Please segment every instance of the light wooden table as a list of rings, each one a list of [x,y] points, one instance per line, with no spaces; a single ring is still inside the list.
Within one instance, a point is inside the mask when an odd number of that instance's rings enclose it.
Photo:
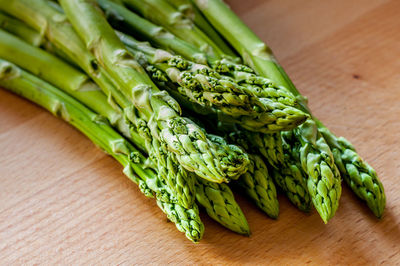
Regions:
[[[193,245],[168,222],[153,200],[145,198],[134,185],[125,178],[118,164],[99,150],[77,131],[39,108],[7,92],[0,90],[0,264],[42,263],[47,264],[86,264],[90,263],[111,264],[155,263],[192,264],[258,264],[263,263],[286,264],[366,264],[400,264],[400,258],[400,163],[400,0],[333,0],[329,1],[311,0],[230,0],[233,9],[271,46],[291,77],[303,93],[308,96],[313,112],[336,133],[344,136],[353,142],[360,153],[379,173],[387,192],[387,208],[382,220],[378,222],[346,187],[336,217],[325,226],[315,211],[307,215],[296,210],[284,197],[280,196],[281,212],[279,219],[275,221],[268,218],[243,197],[237,197],[248,219],[253,235],[249,238],[231,233],[203,215],[206,232],[201,244]]]

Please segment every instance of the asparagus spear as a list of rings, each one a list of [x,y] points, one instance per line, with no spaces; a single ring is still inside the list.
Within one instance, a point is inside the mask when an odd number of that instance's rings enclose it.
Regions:
[[[280,139],[280,134],[273,135],[259,134],[253,133],[253,136],[247,132],[246,137],[241,137],[242,134],[233,133],[230,137],[236,139],[235,143],[249,147],[254,147],[260,142],[261,136],[270,149],[260,146],[260,150],[270,164],[276,169],[272,171],[275,180],[291,201],[295,205],[301,210],[306,211],[310,210],[310,194],[313,198],[313,202],[325,223],[332,218],[338,206],[338,198],[341,194],[340,177],[336,166],[333,162],[332,154],[320,134],[318,135],[309,134],[317,128],[311,119],[306,121],[307,126],[301,125],[298,129],[294,129],[295,134],[291,142],[287,142],[283,145]],[[309,173],[308,184],[304,179],[305,173]],[[282,146],[290,146],[284,151]],[[297,156],[300,152],[304,152],[301,157]],[[278,152],[274,157],[274,149]],[[290,132],[285,132],[286,135],[290,133],[294,135]],[[290,157],[286,154],[290,152]]]
[[[178,37],[184,39],[200,48],[204,52],[210,56],[214,56],[232,58],[236,57],[236,55],[226,44],[224,47],[220,47],[216,44],[189,19],[167,2],[163,0],[123,0],[122,2],[134,10],[154,23],[161,25]]]
[[[219,74],[205,65],[194,63],[178,56],[174,56],[165,51],[151,47],[146,43],[141,43],[129,36],[119,33],[119,37],[133,54],[138,58],[145,56],[144,60],[138,60],[151,76],[157,83],[162,82],[173,83],[169,87],[174,89],[190,101],[206,107],[216,109],[229,116],[240,125],[250,130],[266,132],[273,132],[279,130],[288,130],[296,126],[305,120],[306,116],[300,111],[292,107],[290,96],[286,94],[281,94],[278,92],[272,93],[264,98],[260,98],[255,95],[252,90],[245,86],[238,84],[233,78]],[[282,102],[291,102],[291,105]]]
[[[298,99],[303,110],[311,114],[311,112],[307,105],[306,98],[302,96],[288,76],[275,58],[271,51],[240,19],[220,0],[194,0],[195,3],[211,23],[228,41],[241,55],[245,62],[249,65],[259,74],[269,78],[278,84],[290,90]],[[365,162],[359,163],[361,158],[353,148],[352,156],[346,156],[345,151],[348,150],[349,141],[340,142],[334,140],[339,139],[331,132],[315,117],[313,117],[314,121],[328,143],[331,149],[335,150],[337,163],[340,164],[339,158],[345,158],[347,167],[338,167],[342,175],[350,186],[354,193],[367,203],[368,206],[379,219],[382,216],[386,201],[383,185],[379,180],[374,170]],[[352,174],[356,172],[359,173],[368,173],[365,177],[360,180],[360,174]],[[228,27],[228,25],[235,25],[235,27]]]
[[[243,175],[237,180],[233,184],[238,183],[242,187],[246,193],[256,204],[259,207],[271,217],[276,218],[279,212],[279,204],[276,198],[276,190],[271,178],[268,176],[267,168],[259,157],[259,161],[254,161],[253,156],[254,155],[248,154],[250,161],[249,171]],[[259,147],[265,154],[273,152],[272,150],[268,150],[263,147]],[[268,149],[278,148],[276,144],[277,143],[273,143]],[[181,100],[186,106],[191,105],[184,101],[186,100]],[[266,134],[260,134],[254,133],[257,136]],[[254,132],[248,132],[249,134]],[[225,141],[221,142],[225,144]],[[235,143],[239,145],[241,143]],[[276,157],[273,154],[272,157]]]
[[[314,205],[324,222],[327,223],[334,215],[338,207],[341,194],[341,179],[339,171],[334,161],[333,155],[325,140],[317,128],[313,120],[309,119],[299,128],[293,130],[293,142],[291,143],[292,149],[296,149],[296,153],[301,163],[302,169],[308,174],[307,185],[310,196]]]
[[[240,188],[244,190],[248,196],[252,199],[254,203],[270,217],[275,219],[278,218],[279,212],[279,203],[277,199],[277,195],[275,186],[272,179],[269,174],[267,167],[259,156],[249,154],[251,163],[248,171],[237,180],[234,184],[237,184]]]
[[[124,166],[124,172],[133,182],[137,183],[146,196],[152,196],[152,193],[164,190],[162,183],[153,171],[145,167],[145,157],[109,126],[102,117],[92,112],[84,106],[69,96],[47,83],[4,60],[0,60],[0,85],[5,88],[34,102],[61,118],[75,127],[88,137],[98,146],[113,157]],[[188,238],[194,242],[198,242],[202,237],[204,230],[204,226],[200,219],[197,206],[187,210],[177,204],[165,203],[158,202],[158,203],[169,219],[174,222],[179,230],[185,233]]]
[[[139,93],[143,92],[149,96],[151,90],[157,90],[152,83],[148,83],[148,77],[141,73],[141,67],[138,72],[130,67],[126,68],[110,64],[110,60],[106,60],[115,76],[121,77],[119,80],[111,77],[90,53],[88,53],[84,45],[69,24],[65,22],[65,16],[42,0],[27,3],[27,0],[14,0],[6,3],[2,0],[0,4],[1,8],[12,14],[40,31],[44,32],[51,41],[84,69],[106,93],[112,100],[117,102],[127,113],[132,112],[132,105],[128,99],[132,97],[129,84],[133,85],[143,82],[149,86],[138,87],[134,90]],[[160,132],[155,132],[156,138],[161,133],[163,141],[168,144],[168,149],[176,154],[180,163],[188,170],[195,171],[201,176],[218,182],[225,181],[244,171],[248,162],[247,155],[231,153],[230,160],[224,158],[229,154],[216,154],[216,148],[204,136],[201,130],[190,121],[179,116],[173,108],[179,108],[175,101],[164,93],[152,93],[151,99],[143,95],[135,97],[135,101],[148,121],[152,117],[148,115],[153,115],[152,121],[156,122],[152,128],[156,131],[159,125],[164,127]],[[117,91],[110,91],[110,87],[115,89],[115,86],[110,86],[110,79],[119,84]],[[132,79],[131,71],[136,72],[135,76],[141,77],[142,81]],[[111,37],[111,44],[119,45],[119,41]],[[94,14],[103,22],[101,14],[95,10]],[[100,32],[92,31],[92,36]],[[105,84],[105,78],[108,78],[109,83]],[[136,61],[121,60],[128,63]],[[164,115],[155,119],[157,114]],[[123,96],[121,90],[128,94]],[[125,70],[119,73],[116,69]],[[151,112],[156,108],[156,114]],[[161,109],[169,112],[160,112]],[[104,23],[107,30],[108,24]],[[109,36],[114,37],[114,32]],[[150,106],[150,99],[153,105]],[[112,49],[117,47],[107,47]],[[122,79],[127,79],[124,83]]]
[[[181,40],[157,26],[131,12],[125,8],[119,5],[106,0],[100,0],[100,4],[108,16],[113,21],[117,20],[119,24],[125,24],[124,28],[128,27],[128,31],[132,30],[136,33],[150,40],[158,46],[167,49],[171,49],[187,58],[194,59],[190,56],[195,54],[197,55],[202,52],[189,44],[185,45],[185,41]],[[295,105],[295,99],[285,89],[275,86],[270,80],[257,76],[247,67],[233,63],[224,59],[220,60],[208,57],[205,55],[215,71],[219,72],[223,75],[228,75],[233,78],[250,93],[261,98],[272,98],[284,104]],[[254,130],[255,125],[252,120],[248,121],[244,119],[234,119],[219,114],[219,118],[224,120],[233,122]],[[131,48],[136,46],[127,36],[120,33],[119,36],[126,45]],[[207,109],[200,106],[193,106],[197,112],[204,113],[213,113],[214,110]],[[186,99],[173,90],[171,92],[171,86],[162,87],[168,90],[177,99],[181,100]],[[156,71],[156,77],[163,79],[165,75],[159,75],[159,71]],[[156,70],[157,68],[151,67],[151,70]],[[260,143],[253,143],[254,146]],[[191,100],[187,96],[186,100]],[[144,44],[139,46],[143,48]],[[163,85],[158,83],[159,87]]]
[[[43,38],[34,30],[24,26],[20,26],[24,24],[22,22],[9,16],[5,15],[5,14],[0,12],[0,27],[6,30],[14,33],[17,35],[22,35],[31,43],[36,46],[38,46],[42,44],[43,40]]]
[[[239,131],[235,129],[231,129],[227,137],[236,144],[243,147],[247,151],[258,151],[264,158],[271,167],[271,175],[278,186],[295,206],[301,210],[308,212],[311,208],[312,202],[308,191],[306,175],[301,166],[300,160],[297,156],[297,150],[293,150],[291,145],[282,139],[281,133],[265,134],[243,131]],[[256,190],[249,195],[256,193]],[[251,167],[248,171],[251,172]],[[288,135],[289,131],[285,133]]]
[[[285,194],[292,203],[294,205],[300,210],[305,212],[309,212],[311,208],[312,202],[309,194],[307,188],[306,180],[304,180],[302,170],[296,164],[292,164],[288,161],[287,165],[278,170],[276,169],[272,169],[272,175],[275,182],[278,186]]]
[[[99,95],[105,96],[94,83],[90,81],[88,77],[84,74],[60,60],[38,48],[30,45],[11,34],[3,30],[0,30],[0,57],[6,60],[8,60],[18,65],[24,65],[29,71],[42,78],[44,77],[49,82],[58,86],[65,90],[72,92],[76,91],[78,97],[87,93],[94,95],[88,99],[100,97]],[[102,106],[98,104],[96,100],[92,100],[90,104],[92,106],[97,110],[101,110]],[[115,121],[118,119],[116,115],[112,115],[115,117],[110,121]],[[47,67],[51,65],[54,67]],[[106,110],[108,113],[110,110]]]
[[[236,232],[243,234],[243,229],[245,232],[249,232],[249,230],[246,219],[243,214],[239,206],[233,198],[232,193],[227,185],[214,183],[195,176],[193,173],[189,173],[189,180],[195,180],[196,193],[196,197],[197,201],[200,205],[204,207],[209,216],[225,227]],[[204,186],[213,187],[213,193],[203,193]],[[242,232],[237,230],[237,224],[239,220],[241,223]],[[221,216],[218,212],[230,213],[230,218],[227,216]],[[182,184],[182,189],[187,189],[186,184]],[[227,145],[218,145],[218,147],[224,147]],[[172,175],[176,172],[172,170]]]
[[[331,148],[336,163],[343,177],[346,182],[357,196],[364,201],[374,214],[376,217],[381,218],[385,207],[386,199],[382,183],[380,181],[374,169],[361,158],[357,153],[355,149],[349,141],[342,137],[337,137],[325,127],[321,126],[319,130],[324,137]]]
[[[269,47],[266,46],[236,15],[222,0],[193,0],[193,1],[203,14],[214,27],[235,49],[241,56],[246,64],[256,71],[258,74],[263,75],[283,86],[286,87],[286,83],[281,82],[282,77],[273,71],[268,73],[269,65],[277,65],[276,60],[273,56]]]
[[[263,161],[260,156],[248,152],[250,160],[249,170],[240,177],[239,179],[234,181],[232,185],[235,185],[245,192],[246,195],[263,211],[272,218],[277,218],[279,214],[279,203],[277,199],[277,195],[275,186],[272,179],[269,174],[267,167]],[[221,137],[212,135],[210,138],[213,138],[215,142],[222,143],[226,143],[225,139]],[[233,143],[239,144],[236,139],[233,139]]]
[[[194,24],[203,32],[223,51],[227,54],[232,53],[232,50],[222,38],[214,28],[210,25],[206,19],[197,8],[192,4],[190,0],[167,0],[168,4],[169,3],[182,13],[186,17],[193,21]]]
[[[115,106],[112,108],[104,94],[97,88],[96,84],[88,81],[88,77],[63,62],[41,50],[31,46],[4,32],[0,31],[0,57],[4,58],[18,64],[33,73],[40,76],[46,80],[59,87],[74,97],[78,99],[93,110],[104,116],[127,137],[131,139],[135,144],[151,155],[159,175],[167,184],[176,201],[186,208],[190,208],[195,198],[194,180],[188,176],[186,171],[177,163],[175,154],[162,152],[161,144],[155,140],[151,141],[151,136],[144,134],[140,134],[136,131],[137,125],[133,129],[131,124],[123,117],[122,110]],[[141,130],[141,132],[148,132],[148,130]],[[45,71],[48,69],[53,69],[53,71]]]
[[[204,226],[200,219],[199,215],[199,211],[197,205],[193,205],[192,209],[184,209],[181,205],[177,204],[171,204],[164,201],[157,200],[157,204],[164,213],[167,214],[168,219],[174,223],[179,231],[184,232],[187,238],[196,243],[200,241],[203,235],[204,230]]]
[[[307,173],[303,169],[301,165],[301,161],[298,155],[299,152],[293,142],[295,142],[295,138],[292,131],[282,132],[279,137],[281,138],[282,143],[282,147],[284,155],[284,160],[280,167],[272,169],[272,175],[276,183],[282,190],[293,204],[302,211],[308,212],[311,208],[312,202],[310,194],[308,191],[307,182]]]
[[[217,221],[222,225],[237,233],[245,235],[250,235],[251,233],[246,219],[240,208],[234,199],[233,193],[227,185],[223,183],[219,184],[206,181],[202,179],[197,179],[196,190],[196,198],[200,205],[202,205],[206,210],[208,215],[212,218]]]

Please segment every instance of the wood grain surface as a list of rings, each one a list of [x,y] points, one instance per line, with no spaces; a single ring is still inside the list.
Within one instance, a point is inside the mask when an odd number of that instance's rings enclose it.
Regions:
[[[97,148],[79,132],[33,104],[0,89],[0,264],[154,264],[355,264],[400,264],[400,142],[400,0],[267,0],[229,0],[230,4],[246,23],[270,45],[285,68],[303,94],[308,96],[312,111],[336,133],[352,141],[362,156],[377,170],[386,190],[387,206],[383,219],[379,222],[348,188],[344,189],[337,215],[325,226],[316,212],[305,214],[295,209],[284,196],[279,196],[281,213],[278,220],[269,219],[246,199],[238,196],[238,200],[247,217],[253,233],[250,238],[240,236],[226,230],[204,215],[201,215],[206,227],[206,233],[200,244],[192,244],[169,222],[153,200],[145,198],[136,187],[122,174],[120,165]]]

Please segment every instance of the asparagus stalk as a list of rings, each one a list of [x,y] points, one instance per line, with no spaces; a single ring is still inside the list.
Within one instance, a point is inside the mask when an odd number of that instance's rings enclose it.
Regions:
[[[107,0],[100,0],[100,4],[105,11],[109,18],[113,17],[112,21],[117,19],[124,29],[144,37],[159,47],[173,51],[191,60],[193,54],[201,54],[201,51],[188,44],[186,46],[184,41],[167,32],[162,28],[153,24],[131,12],[125,8],[112,3]],[[210,63],[216,71],[225,74],[229,74],[239,82],[243,83],[248,86],[253,86],[253,93],[260,97],[268,97],[272,94],[279,95],[289,94],[279,99],[290,99],[290,93],[287,93],[286,89],[280,87],[276,87],[270,80],[257,76],[250,70],[244,66],[224,60],[219,61],[215,58],[210,58],[205,55]],[[266,158],[271,165],[278,165],[283,158],[281,145],[278,138],[278,142],[274,142],[274,138],[268,137],[270,135],[258,134],[252,134],[247,141],[251,147],[257,147]],[[197,113],[208,114],[213,113],[213,110],[194,105],[188,103],[188,99],[180,95],[167,86],[162,88],[166,88],[182,104],[187,108],[194,109]],[[120,38],[127,46],[132,48],[132,43],[126,35],[120,34]],[[293,101],[283,103],[293,104]],[[278,94],[273,90],[279,90]],[[266,95],[263,93],[272,93]],[[186,49],[181,49],[182,46]],[[276,151],[277,155],[273,152]]]
[[[308,175],[307,186],[314,205],[325,223],[334,216],[336,210],[337,210],[341,193],[341,179],[339,171],[334,161],[333,155],[325,140],[317,128],[313,120],[309,119],[302,126],[297,129],[293,130],[294,141],[290,144],[295,148],[300,159],[301,165],[303,169]]]
[[[294,204],[301,210],[306,211],[310,209],[310,196],[313,190],[313,202],[325,223],[334,215],[338,205],[334,205],[338,202],[337,195],[341,195],[340,179],[336,165],[333,164],[332,155],[320,135],[318,136],[318,140],[310,132],[317,129],[312,121],[308,121],[306,126],[300,126],[301,131],[294,129],[297,134],[292,137],[290,142],[285,142],[285,146],[290,146],[284,150],[281,138],[279,132],[275,137],[270,135],[242,133],[233,131],[229,136],[237,144],[244,146],[246,150],[253,150],[257,145],[264,144],[260,139],[264,140],[272,150],[259,146],[262,155],[263,153],[267,160],[276,170],[272,172],[276,182]],[[304,174],[309,172],[313,174],[309,174],[309,187],[307,187],[307,181],[304,183]],[[317,186],[326,188],[319,190],[315,190],[315,183],[322,182]],[[303,156],[299,158],[300,149],[304,152]],[[274,151],[278,152],[277,156],[270,156]],[[288,152],[292,153],[290,157],[286,156]],[[333,192],[325,193],[326,189]],[[292,132],[284,132],[287,135]],[[318,169],[322,167],[323,172]],[[320,198],[324,198],[323,202]]]
[[[279,204],[276,198],[276,190],[271,178],[268,174],[267,168],[260,158],[256,161],[252,158],[258,156],[249,154],[250,164],[249,169],[249,173],[246,173],[233,183],[242,187],[247,195],[252,199],[259,208],[268,214],[271,218],[277,218],[279,211]],[[283,143],[279,142],[269,144],[268,149],[275,149],[282,150],[282,147],[278,147]],[[181,97],[180,103],[186,105],[184,106],[190,109],[194,107],[190,103]],[[271,150],[267,150],[266,146],[256,148],[267,154],[274,152]],[[226,142],[219,137],[215,136],[213,141],[226,144]],[[265,134],[260,134],[251,132],[247,132],[248,134],[252,133],[260,138]],[[237,141],[232,141],[239,145],[241,145],[245,142]],[[245,141],[251,141],[250,137],[247,137]],[[265,137],[266,142],[268,138],[271,142],[271,137]],[[250,147],[247,142],[245,147]],[[215,122],[215,116],[211,119]],[[251,147],[254,147],[253,142]],[[278,134],[278,135],[280,139],[280,134]],[[175,95],[179,97],[180,95]]]
[[[343,177],[346,182],[357,196],[364,201],[374,214],[376,217],[381,218],[385,207],[386,199],[383,186],[376,174],[375,170],[360,157],[351,143],[342,137],[337,137],[325,127],[320,126],[319,130],[324,137],[331,148],[336,163]]]
[[[32,73],[63,89],[70,93],[71,92],[76,94],[77,99],[86,98],[90,101],[89,105],[95,110],[102,110],[103,107],[102,102],[98,102],[96,98],[105,97],[96,84],[90,81],[88,77],[84,74],[60,60],[38,48],[30,45],[7,32],[0,30],[0,57],[21,66],[22,65]],[[107,113],[111,119],[112,124],[118,120],[120,115],[117,115],[115,110],[114,110],[107,106],[103,113]],[[90,97],[86,97],[87,94],[92,96]],[[18,28],[23,28],[22,26]]]
[[[312,202],[309,194],[307,190],[306,180],[303,179],[301,168],[294,164],[287,163],[288,165],[279,170],[275,169],[272,169],[272,175],[275,182],[282,191],[286,195],[290,202],[300,210],[304,212],[309,212],[311,208]],[[305,187],[306,190],[304,190],[304,185]]]
[[[208,215],[222,225],[237,233],[249,236],[251,234],[249,226],[243,213],[235,201],[234,196],[228,185],[221,183],[221,184],[209,182],[199,178],[196,185],[196,198],[200,205],[204,207]]]
[[[200,48],[202,51],[211,56],[226,57],[231,59],[236,57],[236,55],[226,44],[224,47],[220,47],[216,44],[189,19],[167,2],[163,0],[123,0],[122,2],[133,10],[154,23],[162,26],[175,35],[182,39],[184,39]]]
[[[167,214],[168,219],[174,223],[179,231],[184,232],[187,238],[196,243],[200,241],[203,235],[204,231],[204,226],[200,219],[199,212],[197,205],[193,205],[192,209],[184,209],[181,205],[177,204],[171,204],[164,201],[157,200],[157,204],[164,213]]]
[[[263,211],[269,216],[274,219],[278,217],[279,213],[279,203],[277,199],[277,195],[275,186],[272,179],[269,174],[267,167],[261,158],[258,155],[249,153],[250,163],[248,171],[242,175],[239,179],[234,181],[232,185],[235,185],[245,192],[246,195]],[[224,138],[214,135],[210,135],[210,138],[214,139],[214,141],[220,143],[224,144],[227,142]],[[239,144],[238,142],[234,142],[238,139],[235,139],[233,143]]]
[[[193,5],[190,0],[166,0],[177,9],[184,14],[184,16],[188,18],[193,21],[196,26],[201,30],[223,51],[227,54],[232,53],[232,50],[213,27],[209,23],[206,19],[201,13],[198,8]]]
[[[269,78],[279,85],[287,88],[299,99],[299,103],[304,111],[311,112],[307,105],[306,98],[302,96],[288,76],[273,55],[271,50],[220,0],[195,0],[196,4],[211,23],[228,41],[241,55],[246,63],[252,67],[259,74]],[[331,132],[315,117],[313,117],[314,121],[328,143],[331,149],[337,152],[336,159],[345,158],[347,167],[338,167],[342,175],[350,186],[354,193],[367,203],[368,206],[377,217],[381,218],[386,203],[386,199],[383,186],[373,169],[365,162],[359,163],[361,158],[354,149],[351,157],[345,155],[349,143],[347,140],[341,143],[335,135]],[[359,173],[368,173],[365,178],[360,179],[360,174],[352,174],[356,172]],[[235,27],[228,27],[228,25],[235,25]]]
[[[229,116],[233,117],[234,121],[238,121],[238,124],[253,131],[272,132],[279,130],[288,130],[293,128],[302,122],[306,119],[304,113],[292,107],[289,103],[294,104],[289,95],[276,91],[265,96],[265,98],[260,98],[253,94],[253,90],[239,84],[231,77],[222,75],[211,69],[205,65],[194,63],[184,59],[179,56],[174,56],[165,51],[153,48],[146,43],[141,43],[129,36],[119,33],[119,37],[133,54],[138,58],[145,56],[145,60],[138,60],[156,82],[156,83],[165,82],[174,84],[168,87],[174,88],[181,94],[190,101],[206,107],[216,109]]]
[[[195,199],[195,180],[179,163],[175,155],[167,150],[164,144],[160,143],[157,139],[152,137],[150,131],[146,122],[138,117],[136,117],[137,124],[129,129],[133,135],[138,134],[145,143],[147,151],[152,162],[155,166],[161,179],[164,180],[167,186],[180,204],[186,208],[191,208]]]
[[[243,188],[248,196],[255,202],[257,206],[273,218],[277,218],[279,211],[279,204],[276,197],[276,190],[271,178],[268,176],[267,168],[260,158],[256,156],[250,156],[250,173],[242,175],[237,182],[239,186]],[[278,150],[282,150],[281,143],[279,142],[273,142],[274,138],[267,135],[254,133],[252,134],[256,136],[260,139],[264,138],[260,141],[264,141],[264,147],[258,147],[265,155],[273,158],[277,158],[273,151]],[[157,72],[156,76],[166,76]],[[190,106],[190,104],[185,104],[185,100],[182,100],[186,106]],[[253,132],[247,132],[249,135]],[[149,68],[144,65],[147,70]],[[250,140],[251,136],[246,140]],[[226,144],[224,141],[220,143]],[[268,143],[269,147],[265,147]],[[280,140],[280,135],[278,133],[279,138]]]
[[[195,176],[193,173],[188,173],[189,177],[189,180],[195,180],[196,196],[197,201],[206,211],[210,217],[225,227],[235,232],[247,235],[250,229],[249,228],[245,217],[236,201],[235,201],[232,193],[227,185],[223,183],[221,184],[214,183]],[[166,164],[169,166],[168,171],[169,175],[176,175],[177,184],[173,184],[183,190],[188,189],[187,182],[183,182],[183,184],[179,184],[180,179],[178,174],[170,167],[175,163],[170,161]],[[213,187],[213,193],[204,193],[204,187]],[[227,213],[231,216],[220,216]],[[238,230],[238,225],[240,225],[240,230]],[[149,136],[144,136],[142,137],[146,138]],[[225,147],[226,145],[217,147]],[[161,148],[156,150],[161,151]],[[170,202],[164,200],[164,202]]]
[[[229,46],[201,13],[196,6],[193,5],[190,0],[165,0],[173,6],[193,22],[203,32],[222,50],[227,54],[232,54],[233,50]]]
[[[137,183],[146,196],[152,196],[152,193],[163,191],[163,186],[155,173],[151,170],[145,167],[145,157],[107,124],[102,117],[92,112],[84,106],[69,96],[47,83],[4,60],[0,60],[0,85],[5,88],[34,102],[61,118],[75,127],[89,138],[98,146],[113,157],[124,166],[124,172],[133,182]],[[204,226],[200,219],[197,206],[187,210],[177,204],[166,203],[158,201],[158,203],[169,219],[174,222],[179,230],[185,233],[188,238],[194,242],[198,242],[202,237],[204,230]]]
[[[302,169],[300,161],[297,155],[297,151],[292,149],[293,147],[286,142],[281,136],[281,133],[267,134],[263,134],[243,131],[239,131],[234,128],[230,130],[228,128],[228,139],[242,147],[247,151],[251,151],[258,150],[259,154],[263,156],[267,163],[271,166],[271,175],[276,183],[294,205],[303,211],[309,211],[312,203],[310,196],[308,192],[306,174]],[[261,172],[266,176],[264,183],[270,183],[267,169]],[[258,192],[255,190],[249,194],[251,195]],[[250,166],[249,170],[250,174],[252,169]],[[269,192],[268,188],[263,190]],[[259,195],[263,195],[266,193],[259,193]],[[250,176],[246,172],[245,176]],[[252,160],[251,165],[255,163]],[[225,124],[223,128],[227,128]],[[250,177],[254,179],[254,175]],[[249,154],[251,159],[253,157]],[[261,167],[263,170],[265,167]],[[254,186],[248,186],[251,188]],[[252,155],[257,157],[257,155]],[[250,183],[251,181],[246,181]],[[254,183],[257,181],[252,181]]]
[[[270,217],[276,219],[279,214],[279,203],[277,199],[276,187],[275,186],[272,178],[269,174],[268,169],[266,165],[259,155],[255,154],[253,149],[248,144],[247,138],[243,137],[243,132],[235,131],[234,127],[229,127],[228,125],[224,125],[224,129],[220,129],[219,132],[232,142],[244,148],[249,155],[250,161],[249,170],[232,184],[243,190],[248,197],[263,211]],[[226,143],[226,140],[217,136],[215,140],[222,143]],[[228,135],[224,132],[230,132]],[[257,133],[253,134],[257,136]]]
[[[272,179],[269,174],[267,167],[263,161],[260,156],[254,155],[249,155],[251,159],[250,161],[251,163],[248,171],[237,180],[234,184],[237,184],[239,188],[243,189],[247,195],[251,198],[256,205],[270,217],[275,219],[278,218],[279,212],[279,203],[277,199],[277,195],[275,186]]]
[[[267,168],[260,158],[256,161],[252,158],[253,156],[249,153],[250,163],[249,172],[246,173],[239,178],[237,182],[244,190],[249,197],[255,202],[257,206],[273,218],[277,218],[279,211],[279,204],[276,198],[276,190],[271,178],[268,176]],[[250,135],[245,140],[251,142],[251,134],[258,137],[261,141],[265,141],[262,147],[256,147],[270,158],[274,158],[278,157],[274,154],[274,150],[282,150],[281,144],[280,142],[271,142],[275,140],[266,134],[263,134],[251,132],[246,132]],[[190,103],[181,97],[180,103],[191,109]],[[235,144],[241,145],[240,141]],[[179,97],[183,95],[175,95]],[[279,139],[281,135],[278,133]],[[252,143],[252,147],[254,147],[254,143]],[[274,133],[269,135],[275,135]]]
[[[24,26],[22,22],[18,20],[6,15],[6,14],[0,12],[0,27],[10,32],[12,32],[16,35],[21,36],[19,35],[25,36],[26,39],[31,43],[36,46],[40,46],[43,42],[43,38],[33,29]]]
[[[284,155],[284,162],[277,168],[272,169],[272,175],[276,183],[294,205],[302,211],[308,212],[311,208],[312,202],[310,194],[308,191],[307,182],[307,174],[302,168],[300,159],[298,155],[298,151],[294,145],[292,144],[294,139],[293,132],[283,132],[280,136],[282,143],[282,147]]]
[[[203,14],[214,27],[235,49],[241,56],[246,64],[256,71],[258,74],[263,75],[274,81],[279,85],[286,87],[288,86],[287,82],[282,82],[282,76],[274,71],[269,71],[271,65],[277,66],[276,60],[273,56],[269,47],[266,46],[240,19],[235,13],[231,11],[227,5],[221,0],[193,0],[193,1]]]

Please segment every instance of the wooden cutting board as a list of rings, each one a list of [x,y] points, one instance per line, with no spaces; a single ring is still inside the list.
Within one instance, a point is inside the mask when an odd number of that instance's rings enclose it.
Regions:
[[[269,219],[243,197],[236,197],[247,217],[253,233],[250,238],[240,236],[226,230],[204,215],[202,217],[207,231],[200,244],[192,244],[170,223],[152,200],[145,198],[133,184],[122,174],[120,165],[98,149],[80,133],[36,106],[0,89],[0,264],[148,264],[268,264],[400,264],[400,162],[400,0],[337,0],[333,1],[307,0],[230,0],[233,10],[270,45],[301,92],[308,96],[313,113],[327,124],[334,132],[351,140],[361,154],[377,171],[385,187],[387,196],[387,207],[382,221],[377,220],[349,189],[344,188],[337,215],[325,226],[316,212],[305,214],[295,209],[284,196],[279,196],[281,213],[278,220]]]

